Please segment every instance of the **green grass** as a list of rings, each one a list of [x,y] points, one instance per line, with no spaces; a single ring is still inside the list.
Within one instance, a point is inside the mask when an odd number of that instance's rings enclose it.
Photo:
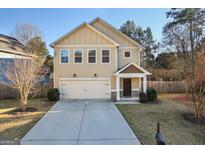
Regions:
[[[20,103],[16,100],[14,99],[0,100],[0,144],[5,144],[3,143],[10,144],[18,144],[20,140],[38,121],[54,104],[54,102],[50,102],[48,101],[44,98],[39,98],[37,99],[33,99],[29,101],[28,106],[29,107],[33,107],[37,108],[37,111],[33,112],[29,112],[22,114],[15,114],[17,115],[7,113],[12,110],[20,107]]]
[[[159,120],[161,127],[161,131],[164,135],[166,144],[175,144],[179,145],[190,144],[205,144],[205,125],[199,126],[201,125],[194,124],[183,119],[182,113],[189,112],[192,110],[190,107],[183,104],[177,103],[167,99],[162,98],[164,99],[159,102],[161,103],[153,104],[128,105],[117,105],[117,106],[131,127],[142,143],[143,144],[156,144],[155,138],[157,123]]]

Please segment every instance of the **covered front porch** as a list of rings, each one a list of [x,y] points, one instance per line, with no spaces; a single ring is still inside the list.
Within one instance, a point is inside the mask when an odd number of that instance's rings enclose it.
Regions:
[[[140,91],[143,91],[145,94],[147,90],[147,75],[148,75],[152,74],[148,72],[141,67],[134,63],[129,63],[129,64],[117,71],[114,75],[115,75],[116,87],[116,99],[117,101],[122,100],[136,100],[140,97],[139,96]]]

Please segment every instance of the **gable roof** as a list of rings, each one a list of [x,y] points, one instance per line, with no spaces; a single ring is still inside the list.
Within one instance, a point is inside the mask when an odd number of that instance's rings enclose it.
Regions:
[[[150,73],[135,63],[133,62],[131,62],[129,63],[120,69],[115,73],[113,74],[116,75],[117,75],[127,68],[132,65],[134,66],[141,71],[147,75],[151,75],[151,73]]]
[[[67,33],[61,37],[59,38],[55,41],[50,44],[51,47],[54,47],[56,43],[57,43],[66,37],[70,35],[76,31],[77,30],[84,26],[86,26],[90,29],[94,31],[98,34],[102,36],[104,38],[112,43],[113,45],[120,46],[120,45],[110,38],[95,28],[85,22],[84,22],[78,26]]]
[[[21,47],[22,49],[26,47],[25,46],[15,38],[7,35],[1,34],[0,35],[0,42],[12,45]]]
[[[121,32],[113,26],[101,18],[100,17],[96,17],[95,19],[89,22],[90,25],[96,21],[99,20],[100,21],[112,29],[116,32],[121,36],[125,38],[129,41],[137,46],[138,46],[143,49],[145,48],[134,40],[123,33]]]
[[[4,53],[12,55],[17,55],[27,57],[38,57],[37,55],[31,54],[25,51],[26,47],[27,46],[25,46],[15,38],[13,37],[2,34],[0,34],[0,53]]]

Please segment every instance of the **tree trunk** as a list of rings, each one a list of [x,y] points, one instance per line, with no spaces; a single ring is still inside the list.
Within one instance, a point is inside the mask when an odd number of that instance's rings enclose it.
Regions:
[[[21,108],[23,112],[26,111],[27,105],[27,97],[25,97],[21,96]]]
[[[201,119],[202,118],[202,114],[201,114],[199,106],[199,102],[195,102],[195,116],[197,119]]]

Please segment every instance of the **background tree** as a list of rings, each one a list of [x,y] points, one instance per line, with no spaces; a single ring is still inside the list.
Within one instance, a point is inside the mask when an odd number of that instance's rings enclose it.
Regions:
[[[39,63],[42,64],[43,64],[46,59],[47,54],[48,56],[48,51],[46,47],[46,43],[42,41],[41,37],[38,36],[33,38],[27,43],[27,48],[29,52],[30,53],[34,54],[38,56]]]
[[[147,68],[153,67],[154,65],[154,54],[157,47],[156,41],[153,38],[153,37],[152,33],[151,28],[147,27],[144,31],[142,27],[138,26],[132,21],[128,20],[121,26],[119,30],[123,33],[127,35],[127,36],[131,38],[140,44],[145,48],[144,53],[142,59],[144,59],[143,64],[142,65]]]
[[[120,31],[125,34],[129,37],[135,40],[136,40],[135,36],[136,30],[136,24],[133,22],[135,21],[131,21],[129,20],[124,23],[123,24],[120,28]]]
[[[48,67],[51,72],[53,72],[53,57],[51,55],[47,55],[44,63],[44,66]]]
[[[204,9],[200,9],[196,8],[198,9],[172,9],[166,13],[169,20],[169,22],[164,26],[163,31],[164,39],[164,43],[170,50],[174,50],[177,51],[178,59],[183,62],[183,71],[185,75],[189,90],[191,92],[194,106],[196,112],[197,106],[197,99],[195,99],[194,95],[199,95],[196,93],[200,91],[195,90],[196,78],[195,79],[196,73],[195,69],[198,67],[197,63],[198,57],[200,50],[198,50],[202,43],[204,36],[205,17],[205,13]],[[201,118],[200,114],[195,112],[196,118]],[[180,65],[182,63],[179,63],[179,67]],[[198,79],[197,82],[199,82]]]
[[[171,52],[165,52],[158,54],[156,58],[156,68],[161,69],[175,69],[177,64],[176,65],[177,61],[177,57],[175,53]]]

